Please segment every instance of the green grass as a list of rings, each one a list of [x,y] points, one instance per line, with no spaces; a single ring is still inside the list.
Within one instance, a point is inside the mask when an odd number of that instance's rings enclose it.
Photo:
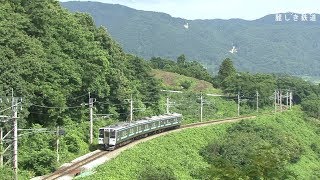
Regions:
[[[173,133],[138,145],[130,149],[125,151],[113,160],[101,166],[96,169],[97,173],[82,179],[137,179],[138,175],[148,166],[171,168],[178,179],[193,179],[192,175],[199,169],[209,166],[199,154],[199,150],[206,146],[209,143],[226,133],[226,128],[232,124],[222,124],[222,125],[183,130],[177,133]],[[302,156],[298,162],[294,164],[290,164],[288,168],[294,171],[298,179],[315,179],[319,178],[320,173],[320,152],[311,149],[312,144],[320,148],[319,137],[320,139],[320,126],[319,122],[306,118],[299,108],[295,108],[295,110],[282,113],[278,113],[275,115],[264,115],[254,119],[256,123],[276,128],[289,135],[299,143],[303,150]]]
[[[218,94],[222,94],[222,91],[213,87],[212,84],[203,80],[199,80],[195,78],[189,77],[175,73],[163,71],[162,70],[154,69],[152,72],[156,78],[161,80],[162,82],[162,87],[165,89],[182,91],[187,92],[196,92],[201,93],[199,92],[207,93]],[[191,82],[191,86],[187,89],[183,89],[185,88],[181,87],[181,83],[185,82],[186,81]]]

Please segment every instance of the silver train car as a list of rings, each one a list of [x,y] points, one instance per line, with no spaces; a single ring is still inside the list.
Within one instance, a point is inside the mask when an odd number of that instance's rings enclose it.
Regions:
[[[172,114],[168,114],[157,116],[148,117],[140,120],[129,123],[130,122],[125,122],[112,125],[99,129],[99,135],[98,142],[104,149],[108,150],[112,150],[120,146],[127,144],[136,139],[142,138],[152,134],[160,133],[160,132],[180,127],[182,118],[182,114],[174,113]]]

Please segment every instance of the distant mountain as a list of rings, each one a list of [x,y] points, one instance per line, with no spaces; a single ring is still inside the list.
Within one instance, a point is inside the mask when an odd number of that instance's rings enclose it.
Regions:
[[[293,13],[272,14],[256,20],[250,21],[240,19],[220,20],[222,19],[204,20],[188,20],[180,18],[174,18],[167,14],[163,13],[145,11],[137,10],[120,5],[107,4],[95,2],[66,2],[61,4],[69,10],[74,11],[87,12],[93,16],[97,25],[101,25],[106,26],[111,35],[122,45],[125,51],[147,58],[154,56],[159,56],[174,59],[182,53],[186,55],[189,60],[196,60],[200,62],[210,70],[216,73],[219,65],[224,58],[228,57],[232,58],[236,66],[240,71],[259,72],[286,73],[298,75],[305,75],[320,76],[320,15],[316,14],[316,21],[312,22],[309,20],[315,17],[309,14],[305,16]],[[282,21],[276,21],[276,18],[281,18]],[[234,48],[235,51],[228,52]]]

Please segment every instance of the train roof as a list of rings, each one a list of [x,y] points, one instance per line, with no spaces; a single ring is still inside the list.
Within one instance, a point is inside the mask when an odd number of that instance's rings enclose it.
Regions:
[[[112,125],[103,128],[105,128],[117,130],[124,129],[129,127],[133,127],[139,125],[144,124],[155,121],[166,119],[174,117],[178,117],[182,116],[181,114],[177,113],[170,113],[172,114],[167,114],[156,116],[146,117],[140,120],[134,121],[130,122],[132,123],[126,122],[122,122]]]

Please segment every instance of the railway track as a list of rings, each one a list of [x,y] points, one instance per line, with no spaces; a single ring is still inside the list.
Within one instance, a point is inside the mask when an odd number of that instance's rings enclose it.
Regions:
[[[72,176],[76,175],[81,172],[81,168],[82,166],[87,164],[103,156],[104,156],[110,152],[106,151],[98,151],[98,152],[89,156],[84,159],[77,162],[69,166],[63,167],[59,169],[53,173],[49,175],[44,177],[43,179],[50,180],[58,179],[66,175],[70,175]]]
[[[110,152],[108,151],[103,151],[99,150],[98,152],[91,155],[87,157],[82,160],[80,160],[69,166],[64,167],[60,168],[56,171],[53,173],[43,177],[42,179],[49,180],[59,179],[63,177],[64,176],[68,175],[72,177],[80,173],[82,169],[80,168],[83,166],[108,154],[113,154],[111,158],[113,158],[118,155],[121,151],[125,150],[124,146]],[[167,131],[157,134],[135,141],[132,142],[125,146],[133,146],[141,142],[147,141],[162,135],[167,134],[174,132],[180,131],[184,129],[198,127],[210,125],[215,124],[220,124],[230,122],[234,122],[246,119],[251,119],[257,117],[255,116],[240,116],[242,117],[237,117],[221,119],[201,122],[184,125],[183,125],[178,129],[173,130],[171,131]]]
[[[223,123],[235,121],[238,121],[246,119],[251,119],[257,117],[255,116],[243,116],[239,117],[236,117],[221,119],[216,120],[206,121],[195,123],[190,124],[182,125],[180,129],[182,129],[196,127],[204,125],[218,124]]]

